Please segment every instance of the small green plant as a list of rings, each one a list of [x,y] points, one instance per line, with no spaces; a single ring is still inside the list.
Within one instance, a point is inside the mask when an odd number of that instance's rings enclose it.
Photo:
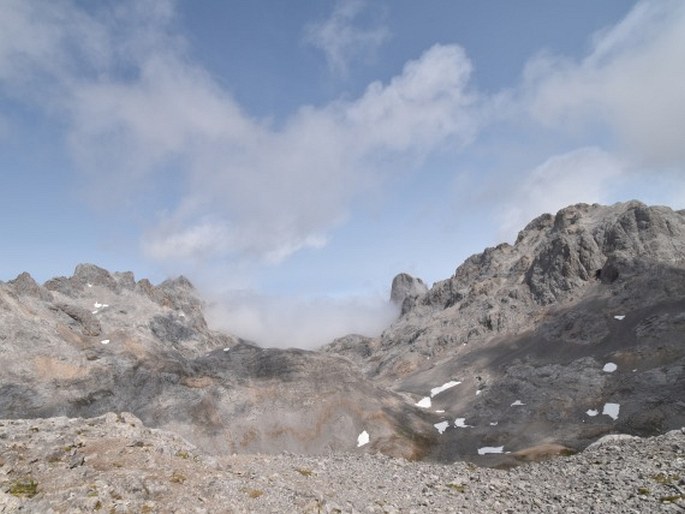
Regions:
[[[644,496],[651,494],[651,490],[649,488],[645,487],[639,487],[638,490],[638,494]]]
[[[15,481],[10,487],[9,493],[15,496],[25,496],[29,498],[34,497],[37,493],[37,483],[31,478],[26,478]]]
[[[464,484],[456,483],[449,483],[448,482],[447,487],[454,490],[459,493],[465,493],[468,487]]]
[[[188,452],[184,450],[178,450],[175,455],[183,459],[188,459],[190,456],[189,452]]]
[[[674,503],[680,500],[681,500],[685,499],[685,495],[679,494],[678,495],[666,496],[660,497],[659,500],[661,503]]]
[[[173,483],[183,484],[186,481],[186,477],[180,473],[176,471],[174,471],[171,476],[169,480]]]
[[[295,468],[296,471],[302,475],[306,477],[310,477],[314,475],[315,474],[312,470],[305,468]]]
[[[262,490],[258,489],[248,488],[244,488],[243,491],[251,498],[255,499],[263,495],[264,494]]]
[[[662,485],[667,485],[671,484],[680,480],[680,475],[668,475],[662,472],[659,472],[651,477],[654,481]]]

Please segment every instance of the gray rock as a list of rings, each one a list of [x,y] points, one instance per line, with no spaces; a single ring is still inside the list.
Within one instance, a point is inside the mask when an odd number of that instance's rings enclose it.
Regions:
[[[400,307],[403,314],[409,311],[413,306],[418,298],[428,292],[428,288],[421,279],[417,278],[405,273],[400,273],[394,277],[392,282],[390,300],[396,305]]]

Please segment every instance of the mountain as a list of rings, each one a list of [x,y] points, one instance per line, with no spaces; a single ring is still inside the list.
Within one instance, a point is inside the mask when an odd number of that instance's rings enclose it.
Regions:
[[[233,336],[209,330],[202,313],[202,303],[188,280],[182,277],[155,286],[145,279],[136,282],[131,273],[112,273],[93,265],[79,265],[72,276],[55,278],[40,286],[26,273],[0,286],[0,418],[89,417],[130,410],[148,426],[172,430],[207,451],[216,453],[289,451],[314,454],[357,448],[359,434],[367,430],[372,435],[374,450],[411,458],[422,457],[434,436],[426,416],[398,395],[367,380],[356,367],[340,357],[311,351],[266,349]]]
[[[685,212],[662,207],[650,207],[636,201],[608,206],[578,204],[561,210],[555,215],[545,214],[530,222],[519,234],[514,245],[502,244],[466,259],[451,278],[437,283],[426,292],[415,291],[402,298],[402,316],[377,339],[361,339],[351,346],[345,339],[332,343],[324,351],[344,355],[361,367],[368,377],[418,402],[441,384],[460,382],[427,401],[445,428],[431,456],[447,461],[472,455],[478,447],[489,446],[513,451],[553,443],[576,451],[602,435],[615,431],[648,436],[685,425]],[[402,277],[400,284],[411,283],[410,278]]]
[[[420,279],[402,273],[393,280],[391,300],[401,307],[401,316],[377,338],[348,335],[317,351],[265,348],[206,326],[202,302],[189,280],[181,277],[155,285],[130,273],[112,273],[93,265],[79,265],[71,277],[58,277],[39,286],[27,273],[0,285],[0,419],[88,418],[126,411],[140,419],[145,426],[173,431],[206,452],[217,454],[291,452],[316,455],[338,452],[379,452],[398,457],[443,461],[470,460],[484,465],[505,467],[530,459],[579,451],[604,435],[619,432],[648,436],[685,426],[685,212],[630,202],[608,206],[578,204],[535,219],[521,231],[514,245],[502,244],[466,259],[453,276],[428,288]]]

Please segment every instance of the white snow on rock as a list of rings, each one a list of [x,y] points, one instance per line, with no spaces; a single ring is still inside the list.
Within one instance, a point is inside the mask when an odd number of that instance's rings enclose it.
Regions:
[[[441,435],[449,426],[449,422],[447,421],[444,421],[434,424],[434,426],[438,431]]]
[[[602,414],[610,416],[612,419],[616,420],[618,417],[620,408],[620,404],[616,403],[605,403],[603,409]]]
[[[98,302],[95,302],[94,305],[95,309],[99,309],[109,307],[109,305],[107,304],[102,304]]]
[[[87,287],[90,288],[94,287],[93,286],[91,283],[87,283]]]
[[[415,405],[422,408],[430,408],[432,403],[431,402],[431,398],[429,397],[425,397],[415,404]]]
[[[460,428],[464,428],[471,427],[471,425],[469,425],[465,424],[465,418],[457,418],[455,421],[455,427]]]
[[[101,344],[105,345],[109,344],[110,340],[108,339],[104,339],[106,340],[101,340]]]
[[[492,426],[496,426],[498,425],[498,421],[494,421],[496,422],[491,422],[489,423],[491,427]]]
[[[612,373],[617,370],[617,366],[616,364],[612,362],[609,362],[605,364],[603,368],[603,371],[608,373]]]
[[[591,417],[597,416],[598,414],[598,410],[594,409],[590,409],[586,411],[586,414]]]
[[[368,432],[364,429],[359,435],[357,439],[357,447],[360,447],[365,445],[369,443],[370,439]]]
[[[625,315],[616,315],[615,314],[614,319],[619,320],[619,321],[624,319],[625,317]]]
[[[225,352],[228,352],[230,349],[230,347],[227,347],[223,348],[224,353]]]
[[[445,413],[445,410],[437,410],[434,412],[439,413]]]
[[[480,395],[482,391],[483,390],[479,389],[476,391],[476,395]]]
[[[503,453],[503,446],[496,447],[486,446],[487,447],[482,447],[478,449],[478,453],[479,455],[492,454],[499,454]]]
[[[431,389],[431,397],[434,397],[444,391],[457,385],[461,384],[461,381],[449,381],[441,386],[437,387]]]
[[[517,400],[510,404],[512,405],[509,406],[524,406],[525,404],[519,400]]]

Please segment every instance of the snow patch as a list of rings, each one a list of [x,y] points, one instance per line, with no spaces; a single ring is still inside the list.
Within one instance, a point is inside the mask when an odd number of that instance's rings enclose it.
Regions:
[[[519,400],[517,400],[510,404],[512,405],[509,406],[524,406],[527,405]]]
[[[494,421],[496,422],[490,422],[489,425],[492,426],[496,426],[498,425],[498,421]]]
[[[482,390],[480,389],[479,388],[476,392],[476,394],[477,396],[481,394]]]
[[[478,453],[479,455],[492,454],[499,454],[503,453],[503,446],[495,447],[489,446],[485,446],[487,447],[482,447],[478,449]]]
[[[434,412],[439,413],[445,413],[445,410],[437,410]]]
[[[627,316],[623,315],[615,315],[614,318],[615,319],[620,321],[624,319]]]
[[[87,287],[90,288],[94,287],[93,286],[91,283],[87,283]]]
[[[101,344],[105,345],[109,344],[110,340],[108,339],[104,339],[106,340],[100,340]]]
[[[605,364],[603,368],[603,371],[608,373],[612,373],[617,370],[617,366],[616,364],[612,362],[609,362]]]
[[[605,403],[603,409],[602,414],[610,416],[612,419],[616,420],[618,417],[620,408],[620,404],[616,403]]]
[[[444,391],[457,385],[461,384],[461,381],[449,381],[441,386],[437,387],[431,389],[431,397],[434,397]]]
[[[434,426],[438,431],[441,435],[449,426],[449,422],[447,421],[444,421],[434,424]]]
[[[105,308],[110,306],[107,304],[103,304],[96,302],[94,304],[95,309],[100,309]]]
[[[225,352],[228,352],[230,349],[230,347],[227,347],[223,348],[224,353]]]
[[[429,397],[425,397],[415,404],[415,405],[422,408],[430,408],[432,403],[431,402],[431,398]]]
[[[455,421],[455,427],[458,428],[467,428],[472,426],[470,425],[465,424],[465,418],[457,418]]]
[[[598,414],[598,410],[594,409],[590,409],[586,411],[586,414],[591,417],[597,416]]]
[[[369,443],[370,439],[368,432],[364,429],[359,435],[357,439],[357,447],[360,447],[365,445]]]

